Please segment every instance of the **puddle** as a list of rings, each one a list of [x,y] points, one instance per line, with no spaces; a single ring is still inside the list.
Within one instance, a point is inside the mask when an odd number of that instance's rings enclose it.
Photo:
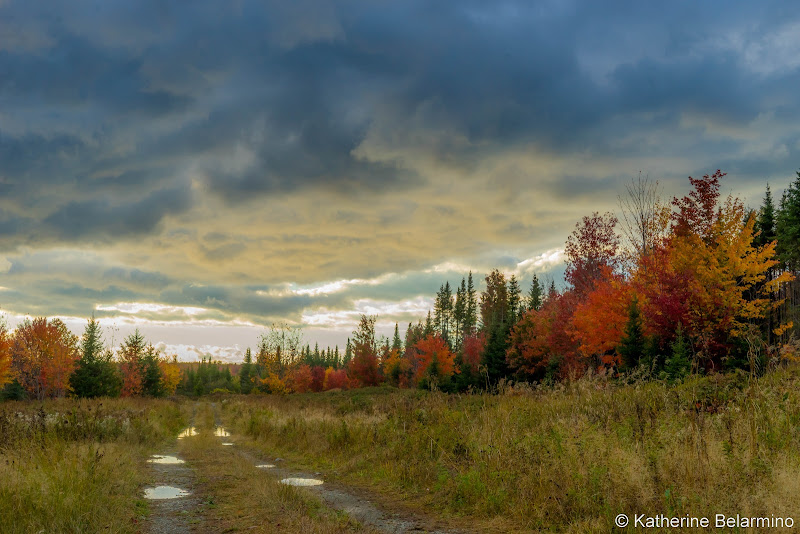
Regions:
[[[279,481],[283,484],[293,486],[313,486],[322,485],[323,481],[318,479],[302,478],[286,478]]]
[[[152,455],[151,459],[148,460],[149,463],[166,464],[181,464],[185,463],[185,461],[174,456]]]
[[[216,427],[214,434],[215,436],[220,437],[228,437],[232,434],[226,430],[222,427]]]
[[[198,434],[195,427],[189,427],[181,432],[178,436],[178,439],[181,439],[187,437],[197,436]]]
[[[173,486],[158,486],[151,488],[146,488],[145,491],[144,498],[151,500],[172,499],[184,497],[190,495],[190,492]]]
[[[255,467],[263,469],[275,468],[275,465],[269,464],[262,464],[260,465],[256,465]]]
[[[232,446],[235,444],[228,442],[223,442],[222,445],[225,446]]]

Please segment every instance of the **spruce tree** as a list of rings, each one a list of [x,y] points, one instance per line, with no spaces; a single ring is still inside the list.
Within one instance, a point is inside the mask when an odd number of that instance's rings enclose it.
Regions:
[[[477,304],[476,291],[473,282],[472,272],[469,270],[467,285],[467,304],[465,324],[465,329],[466,335],[470,335],[474,334],[477,326]]]
[[[667,377],[671,380],[679,380],[690,373],[692,364],[691,357],[690,346],[683,333],[681,325],[679,325],[676,333],[676,337],[672,344],[672,353],[669,359],[666,361],[665,370]]]
[[[643,332],[642,320],[638,303],[638,299],[634,296],[629,306],[628,315],[628,319],[625,329],[625,333],[617,350],[622,359],[623,366],[628,369],[633,369],[637,367],[645,354],[646,342]]]
[[[348,336],[347,340],[344,358],[342,363],[344,367],[345,366],[349,365],[348,364],[352,359],[353,354],[352,353],[352,348],[350,339]]]
[[[466,301],[467,292],[465,279],[462,277],[461,285],[457,288],[455,303],[453,309],[453,340],[454,342],[452,348],[459,350],[462,345],[464,336],[467,304]]]
[[[534,273],[527,301],[527,310],[537,310],[541,307],[543,300],[543,288],[536,274]]]
[[[252,369],[252,355],[251,350],[248,346],[245,353],[244,362],[239,372],[240,390],[242,394],[248,394],[253,390]]]
[[[769,184],[767,183],[765,195],[762,205],[757,215],[755,229],[759,232],[754,241],[755,246],[763,246],[770,243],[776,239],[776,217],[775,208]]]
[[[391,350],[396,351],[397,354],[401,354],[402,350],[402,342],[399,335],[399,327],[397,322],[395,328]]]
[[[800,270],[800,171],[798,171],[796,180],[785,190],[781,200],[776,222],[778,257],[788,270],[795,272]]]
[[[521,296],[521,290],[515,275],[512,274],[509,281],[508,290],[508,324],[512,326],[515,324],[520,314]]]
[[[103,396],[114,397],[119,395],[121,388],[122,380],[113,361],[113,355],[110,350],[106,350],[103,344],[99,322],[93,316],[88,322],[81,343],[81,356],[74,371],[70,377],[70,385],[74,394],[79,397],[91,398]]]

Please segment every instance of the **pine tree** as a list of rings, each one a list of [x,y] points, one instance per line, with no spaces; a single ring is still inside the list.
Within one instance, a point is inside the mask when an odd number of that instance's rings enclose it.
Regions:
[[[517,280],[514,274],[512,274],[508,286],[508,324],[513,325],[515,324],[520,314],[521,294],[521,290]]]
[[[542,304],[543,300],[543,288],[541,284],[538,279],[537,275],[534,272],[530,290],[527,301],[527,310],[539,310]]]
[[[674,380],[679,380],[688,374],[691,370],[692,363],[691,359],[690,346],[683,333],[681,325],[679,323],[675,339],[672,344],[672,352],[671,356],[666,362],[665,371],[669,379]]]
[[[161,369],[159,365],[159,351],[150,343],[145,350],[142,359],[144,372],[142,385],[144,394],[154,397],[160,397],[165,394]]]
[[[352,359],[353,354],[352,353],[352,348],[350,339],[348,336],[347,340],[344,358],[342,363],[344,367],[345,366],[349,365],[348,364]]]
[[[778,243],[777,248],[778,256],[787,269],[794,272],[800,270],[800,171],[798,171],[796,181],[785,190],[781,200],[776,222],[776,230]]]
[[[469,271],[467,286],[467,302],[465,324],[465,337],[475,333],[477,325],[477,304],[476,291],[474,287],[472,273],[473,272]]]
[[[430,309],[428,312],[424,329],[424,337],[426,337],[434,333],[434,327],[432,319]]]
[[[402,352],[402,342],[399,335],[399,327],[397,322],[395,328],[392,345],[391,349],[399,354]]]
[[[634,296],[629,306],[628,319],[625,329],[625,333],[617,350],[622,359],[624,367],[628,369],[633,369],[637,367],[645,354],[646,342],[643,332],[642,320],[637,298]]]
[[[245,353],[244,362],[239,372],[240,390],[242,394],[248,394],[253,390],[252,369],[252,357],[251,350],[248,346]]]
[[[454,342],[451,348],[457,351],[462,346],[464,335],[467,303],[466,302],[467,291],[465,279],[462,277],[461,285],[457,289],[455,301],[453,308],[453,324]]]
[[[122,379],[117,370],[116,365],[112,362],[113,355],[110,350],[106,350],[103,344],[99,322],[93,316],[88,322],[81,343],[81,356],[74,371],[70,377],[70,385],[74,394],[79,397],[93,398],[103,396],[114,397],[119,395],[122,384]]]

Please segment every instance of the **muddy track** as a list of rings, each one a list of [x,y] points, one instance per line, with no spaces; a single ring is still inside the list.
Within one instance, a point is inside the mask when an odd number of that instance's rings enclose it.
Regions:
[[[368,492],[350,487],[336,482],[325,481],[323,485],[311,486],[306,489],[318,495],[328,507],[344,512],[363,525],[381,532],[394,534],[407,533],[456,534],[466,534],[470,531],[452,529],[444,526],[431,517],[424,517],[401,508],[389,510],[375,503],[379,500],[369,496]],[[266,475],[278,479],[293,478],[324,479],[323,473],[308,473],[289,467],[286,461],[279,458],[269,458],[261,456],[235,445],[234,449],[236,453],[250,462],[253,466],[262,465],[274,465],[274,467],[262,469]],[[211,403],[217,427],[221,425],[216,404]]]
[[[196,479],[194,471],[187,463],[171,464],[149,463],[153,478],[152,486],[171,486],[190,492],[188,496],[171,499],[148,500],[150,513],[145,523],[146,531],[152,534],[181,534],[196,531],[200,528],[201,517],[198,513],[202,505],[201,499],[195,491]],[[178,457],[177,444],[173,442],[171,446],[160,451],[160,455]]]

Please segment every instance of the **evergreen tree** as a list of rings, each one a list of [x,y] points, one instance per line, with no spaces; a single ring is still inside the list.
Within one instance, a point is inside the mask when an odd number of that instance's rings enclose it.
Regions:
[[[476,291],[474,287],[472,273],[473,272],[469,271],[467,286],[467,301],[465,323],[465,337],[475,333],[477,326],[477,306]]]
[[[426,337],[434,333],[434,326],[432,321],[430,309],[428,312],[424,329],[424,336],[422,337]]]
[[[628,314],[628,320],[625,329],[625,333],[617,350],[622,359],[624,367],[628,369],[635,369],[643,359],[646,348],[646,341],[643,332],[642,320],[637,298],[634,296],[630,304]]]
[[[675,339],[672,344],[672,353],[670,358],[666,361],[665,370],[667,377],[672,380],[678,380],[689,374],[691,370],[692,362],[690,348],[689,344],[683,333],[681,325],[679,324]]]
[[[527,300],[527,310],[537,310],[541,307],[543,300],[543,288],[536,274],[534,272],[530,291]]]
[[[517,280],[514,274],[512,274],[509,281],[508,290],[508,324],[513,326],[516,322],[520,314],[521,296],[521,290]]]
[[[243,363],[239,373],[240,390],[242,394],[248,394],[253,390],[252,368],[253,364],[252,359],[251,349],[248,347],[245,354]]]
[[[462,345],[464,336],[466,313],[467,305],[466,301],[467,295],[466,283],[464,278],[462,277],[461,285],[457,289],[455,301],[453,308],[453,328],[454,338],[453,349],[459,350]]]
[[[70,385],[74,394],[79,397],[91,398],[104,396],[115,397],[120,394],[122,380],[113,361],[113,353],[104,347],[99,323],[93,316],[87,323],[81,343],[81,357],[77,364],[76,368],[70,377]]]
[[[340,357],[339,349],[338,348],[338,343],[335,347],[334,355],[333,368],[338,369],[341,364]]]
[[[434,303],[434,314],[433,325],[444,341],[449,343],[450,333],[450,327],[452,319],[452,310],[453,306],[452,299],[452,293],[449,282],[441,286]]]
[[[142,385],[144,394],[154,397],[160,397],[164,395],[165,391],[163,385],[162,373],[159,364],[159,351],[150,343],[145,350],[142,357],[142,362],[144,370],[143,381]]]
[[[798,171],[796,180],[785,191],[781,200],[776,222],[777,248],[779,258],[788,270],[795,272],[800,270],[800,171]]]
[[[481,358],[481,363],[484,368],[489,387],[495,387],[501,378],[509,377],[509,369],[507,364],[506,353],[509,346],[508,335],[509,329],[506,323],[500,323],[489,330],[489,336],[486,348]]]
[[[348,336],[347,340],[344,359],[342,363],[345,366],[349,365],[348,364],[352,359],[353,354],[352,353],[352,348],[350,339]]]
[[[755,228],[758,232],[758,234],[753,241],[756,246],[763,246],[770,243],[776,239],[776,216],[774,204],[769,185],[767,185],[764,200],[757,216]]]
[[[495,268],[490,274],[486,276],[486,288],[481,295],[481,320],[483,330],[488,333],[498,328],[504,330],[510,316],[509,311],[509,300],[508,287],[505,279],[505,275]]]
[[[402,342],[399,335],[399,328],[398,323],[396,323],[392,345],[392,350],[397,352],[397,354],[401,354],[402,350]]]

